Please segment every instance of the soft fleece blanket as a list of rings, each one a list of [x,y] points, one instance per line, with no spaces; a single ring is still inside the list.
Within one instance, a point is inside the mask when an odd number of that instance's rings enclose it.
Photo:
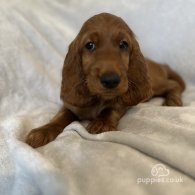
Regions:
[[[47,0],[0,0],[0,7],[0,195],[122,195],[166,195],[170,194],[187,195],[195,195],[195,72],[195,1],[167,0],[129,0],[96,1],[90,0],[57,0],[53,1]],[[59,98],[62,66],[68,45],[75,36],[82,24],[88,17],[103,11],[110,12],[124,18],[136,34],[143,52],[147,56],[159,62],[164,62],[168,63],[183,76],[187,84],[187,88],[183,95],[184,107],[161,107],[162,98],[156,98],[148,102],[132,107],[120,121],[118,132],[110,132],[91,136],[85,129],[85,123],[75,122],[71,124],[59,135],[55,141],[37,149],[33,149],[24,142],[26,136],[31,129],[42,125],[50,120],[62,105]]]

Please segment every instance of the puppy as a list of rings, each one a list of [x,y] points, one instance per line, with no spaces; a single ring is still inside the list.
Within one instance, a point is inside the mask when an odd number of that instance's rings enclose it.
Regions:
[[[85,22],[75,40],[70,44],[68,52],[65,59],[62,73],[61,96],[63,103],[63,107],[51,121],[47,124],[31,131],[27,137],[26,142],[34,148],[47,144],[56,138],[63,130],[66,126],[75,120],[81,120],[86,119],[91,120],[86,129],[91,133],[98,133],[117,130],[117,126],[120,119],[127,109],[132,106],[136,105],[149,99],[153,96],[161,96],[165,98],[163,105],[168,106],[182,106],[182,101],[181,96],[185,86],[184,82],[180,76],[167,65],[158,64],[148,59],[145,59],[141,52],[138,44],[132,31],[124,21],[120,18],[111,14],[105,13],[94,16]]]

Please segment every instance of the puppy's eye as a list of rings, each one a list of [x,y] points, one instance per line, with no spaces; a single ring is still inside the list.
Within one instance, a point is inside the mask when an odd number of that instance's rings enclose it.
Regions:
[[[96,47],[95,43],[91,42],[87,42],[89,43],[86,43],[85,48],[91,51],[95,50],[96,48]]]
[[[120,41],[119,46],[121,49],[127,49],[129,45],[128,44],[126,41]]]

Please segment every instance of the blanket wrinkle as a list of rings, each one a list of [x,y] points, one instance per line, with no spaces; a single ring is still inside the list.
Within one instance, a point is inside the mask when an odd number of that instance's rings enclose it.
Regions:
[[[72,124],[68,126],[65,130],[73,130],[77,131],[82,138],[86,139],[90,138],[90,140],[97,141],[102,141],[115,143],[125,145],[133,148],[145,154],[155,158],[167,164],[168,164],[181,171],[193,178],[195,177],[195,168],[194,170],[195,154],[194,149],[188,150],[187,153],[186,158],[183,159],[178,162],[175,162],[175,155],[172,159],[172,154],[168,154],[169,150],[173,150],[176,151],[177,144],[173,144],[168,146],[158,140],[155,140],[145,136],[129,133],[124,136],[124,132],[117,132],[117,137],[115,136],[115,132],[110,132],[108,133],[106,132],[96,136],[91,135],[91,137],[89,133],[86,133],[86,131],[79,123],[75,125],[73,122]],[[177,151],[177,154],[179,158],[185,152],[182,150],[179,151]],[[188,164],[188,167],[183,167],[183,164]],[[154,148],[158,148],[157,152],[156,150],[155,152]],[[158,151],[160,148],[160,156]],[[191,164],[187,162],[192,162]],[[88,135],[87,137],[85,136]]]

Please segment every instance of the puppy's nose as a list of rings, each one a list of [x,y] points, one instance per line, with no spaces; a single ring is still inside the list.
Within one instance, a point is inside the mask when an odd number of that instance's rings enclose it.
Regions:
[[[117,86],[120,82],[120,77],[116,74],[103,74],[100,78],[100,80],[102,84],[105,88],[109,88],[109,89],[117,87]]]

